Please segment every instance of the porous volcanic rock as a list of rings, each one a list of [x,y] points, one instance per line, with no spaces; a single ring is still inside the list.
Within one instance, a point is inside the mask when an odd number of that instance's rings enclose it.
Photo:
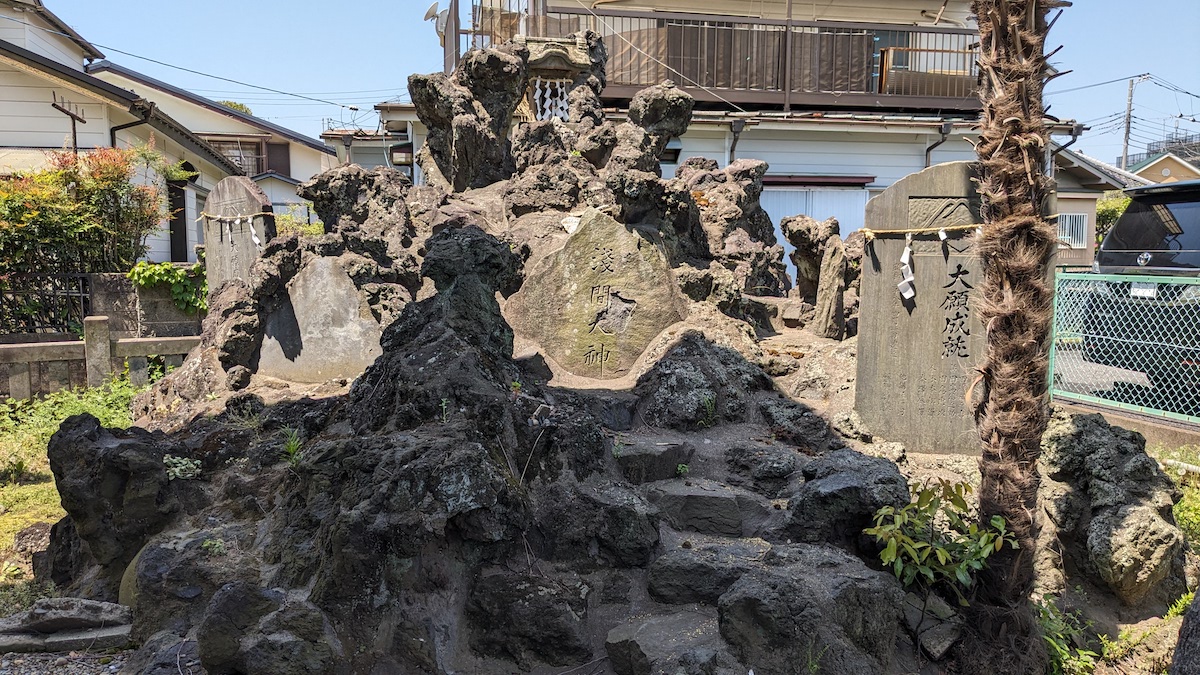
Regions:
[[[903,592],[892,574],[869,569],[858,559],[833,547],[797,545],[773,549],[767,558],[767,565],[744,574],[719,600],[720,631],[736,656],[755,672],[767,675],[786,675],[813,661],[822,673],[886,673],[893,654],[902,615]]]
[[[832,236],[840,236],[840,225],[834,217],[819,221],[805,215],[781,219],[780,227],[785,237],[794,248],[791,258],[797,269],[795,295],[799,298],[815,305],[820,278],[821,264],[825,254],[825,248]]]
[[[783,296],[791,285],[782,262],[783,248],[778,244],[770,218],[759,204],[768,165],[761,160],[739,159],[720,170],[715,161],[692,157],[682,163],[676,171],[676,177],[684,183],[699,208],[699,216],[709,250],[718,263],[733,273],[739,292],[763,296]]]
[[[1159,469],[1157,462],[1145,453],[1145,438],[1139,433],[1112,426],[1099,414],[1071,414],[1059,409],[1054,412],[1042,442],[1040,506],[1046,516],[1039,541],[1038,562],[1039,584],[1052,593],[1065,587],[1070,574],[1079,573],[1110,588],[1125,604],[1136,605],[1150,599],[1168,603],[1185,591],[1185,540],[1173,517],[1172,508],[1180,496],[1172,481]]]
[[[468,51],[452,74],[410,75],[409,90],[419,118],[429,129],[428,142],[418,151],[416,159],[430,184],[455,192],[483,187],[512,176],[514,166],[508,133],[513,113],[526,90],[528,49],[521,43],[508,42],[493,48]]]

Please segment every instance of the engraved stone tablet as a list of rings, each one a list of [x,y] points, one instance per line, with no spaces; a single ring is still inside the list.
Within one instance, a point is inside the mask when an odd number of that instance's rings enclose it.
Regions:
[[[983,329],[976,316],[981,282],[980,264],[973,252],[975,230],[952,230],[943,242],[936,228],[982,223],[974,181],[974,163],[961,162],[935,166],[902,179],[866,205],[866,227],[881,233],[867,245],[863,261],[857,371],[856,408],[870,430],[883,438],[904,443],[911,452],[979,453],[979,442],[965,397],[986,344]],[[888,235],[885,231],[927,227],[931,232],[913,235],[911,262],[915,295],[906,301],[898,289],[906,240],[903,234]]]
[[[590,208],[582,215],[578,227],[562,249],[536,264],[519,292],[510,298],[506,306],[506,316],[515,331],[539,344],[544,354],[574,375],[598,379],[613,379],[625,375],[656,334],[687,316],[686,304],[670,274],[669,265],[653,235],[628,228],[602,212]]]

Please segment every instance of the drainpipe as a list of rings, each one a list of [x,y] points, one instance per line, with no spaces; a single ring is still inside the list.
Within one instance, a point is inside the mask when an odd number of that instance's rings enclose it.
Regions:
[[[1060,146],[1052,152],[1051,157],[1056,156],[1064,150],[1075,143],[1081,136],[1085,128],[1083,124],[1077,123],[1072,127],[1071,134],[1071,140]]]
[[[730,164],[736,159],[736,149],[740,136],[746,125],[746,121],[742,119],[736,119],[730,122],[730,130],[733,134],[733,138],[730,146],[728,155]]]
[[[146,124],[152,116],[156,104],[152,102],[147,102],[143,99],[135,103],[129,112],[134,113],[133,108],[139,108],[139,103],[146,106],[140,109],[143,118],[130,123],[114,126],[110,128],[110,144],[112,148],[117,148],[117,132],[126,129]]]
[[[932,151],[947,141],[948,137],[952,131],[953,127],[953,122],[944,121],[941,125],[940,130],[941,139],[928,147],[925,152],[925,167],[927,168],[931,166],[931,155]]]

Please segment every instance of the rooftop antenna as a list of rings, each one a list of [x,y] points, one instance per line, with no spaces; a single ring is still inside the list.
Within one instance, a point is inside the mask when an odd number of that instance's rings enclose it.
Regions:
[[[71,122],[72,148],[74,154],[78,156],[77,124],[86,124],[87,122],[81,109],[74,104],[69,102],[65,99],[58,99],[56,92],[52,90],[52,96],[53,100],[52,107],[70,118]]]

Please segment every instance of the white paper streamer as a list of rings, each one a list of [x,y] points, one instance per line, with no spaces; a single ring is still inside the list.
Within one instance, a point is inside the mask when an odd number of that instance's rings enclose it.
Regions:
[[[942,242],[946,241],[948,235],[944,229],[942,229],[938,231],[938,234],[939,238]]]
[[[911,300],[915,295],[914,276],[911,264],[912,262],[912,233],[906,233],[906,245],[900,260],[901,264],[901,274],[902,280],[897,287],[902,297],[906,300]]]

